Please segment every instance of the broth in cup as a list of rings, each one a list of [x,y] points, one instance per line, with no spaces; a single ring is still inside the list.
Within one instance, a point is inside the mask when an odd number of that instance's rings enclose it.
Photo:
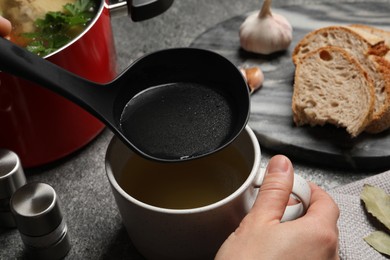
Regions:
[[[235,191],[244,183],[251,171],[251,166],[237,148],[233,146],[229,146],[224,149],[216,153],[201,159],[189,161],[185,163],[164,163],[152,161],[146,159],[138,156],[133,156],[129,158],[119,178],[119,185],[131,196],[138,200],[153,206],[171,209],[186,209],[202,207],[212,204],[227,197]],[[232,162],[226,165],[226,161]]]

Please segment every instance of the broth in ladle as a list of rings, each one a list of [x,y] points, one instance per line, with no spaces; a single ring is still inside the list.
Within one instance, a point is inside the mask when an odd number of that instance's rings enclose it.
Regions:
[[[138,94],[129,101],[124,110],[121,117],[121,128],[125,136],[130,140],[141,150],[147,153],[171,159],[184,159],[210,152],[222,145],[231,134],[233,127],[235,117],[226,96],[219,92],[214,88],[198,83],[180,82],[168,84],[149,88]]]

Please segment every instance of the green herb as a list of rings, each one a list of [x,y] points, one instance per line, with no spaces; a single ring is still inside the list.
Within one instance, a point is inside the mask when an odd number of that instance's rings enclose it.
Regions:
[[[390,196],[383,190],[379,188],[366,184],[363,188],[361,195],[361,199],[364,201],[367,211],[380,221],[380,222],[386,226],[390,232]]]
[[[364,238],[365,241],[379,252],[386,255],[390,256],[390,235],[383,231],[374,231],[368,236]]]
[[[390,196],[383,190],[379,188],[369,185],[364,185],[363,190],[361,194],[361,199],[364,203],[365,207],[369,213],[373,216],[383,224],[386,230],[380,231],[376,231],[372,233],[368,236],[363,239],[376,250],[379,252],[390,256],[390,236],[388,232],[390,232]]]
[[[32,40],[26,47],[29,51],[41,56],[45,56],[67,44],[69,42],[75,37],[85,28],[89,21],[91,21],[95,14],[95,2],[92,0],[76,0],[75,3],[69,3],[63,6],[63,12],[48,12],[43,19],[37,19],[34,23],[36,27],[36,31],[32,33],[24,33],[23,36]]]

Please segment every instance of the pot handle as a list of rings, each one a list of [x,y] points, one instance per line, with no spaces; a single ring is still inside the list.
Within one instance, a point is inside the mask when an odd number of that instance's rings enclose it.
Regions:
[[[111,3],[107,6],[112,16],[120,16],[124,14],[129,15],[131,19],[135,22],[141,21],[152,18],[166,11],[172,4],[174,0],[120,0],[116,3]]]

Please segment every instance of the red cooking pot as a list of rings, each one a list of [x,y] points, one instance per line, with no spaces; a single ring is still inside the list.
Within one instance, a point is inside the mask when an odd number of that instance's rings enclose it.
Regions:
[[[66,156],[87,144],[103,130],[104,126],[101,122],[78,106],[64,98],[46,89],[27,81],[0,72],[0,148],[6,148],[18,154],[24,167],[28,168],[42,165]],[[116,66],[116,55],[110,21],[110,14],[126,11],[134,21],[140,21],[157,15],[169,8],[174,0],[134,1],[129,0],[109,5],[103,0],[96,0],[100,4],[96,16],[86,30],[71,42],[55,52],[44,58],[84,78],[101,83],[109,82],[117,75]]]

